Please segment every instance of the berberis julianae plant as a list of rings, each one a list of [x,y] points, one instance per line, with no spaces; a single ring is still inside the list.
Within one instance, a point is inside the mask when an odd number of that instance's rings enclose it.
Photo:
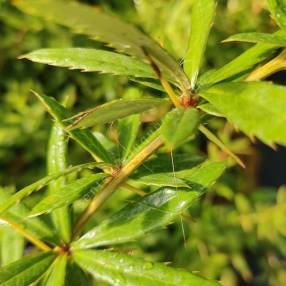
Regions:
[[[51,0],[16,0],[15,4],[20,10],[33,16],[40,17],[71,29],[75,32],[109,45],[111,49],[64,48],[42,49],[20,56],[31,61],[90,72],[108,73],[127,76],[131,80],[154,90],[154,97],[126,98],[105,103],[91,108],[78,114],[73,114],[69,97],[59,102],[52,97],[33,91],[34,95],[41,101],[54,120],[47,153],[48,171],[47,176],[11,195],[1,190],[0,218],[32,244],[37,251],[0,268],[0,286],[54,285],[95,285],[93,280],[110,285],[168,285],[211,286],[219,285],[219,282],[208,280],[195,273],[173,268],[162,263],[149,262],[135,255],[120,252],[110,248],[123,244],[133,243],[155,229],[162,228],[183,217],[186,210],[207,191],[208,187],[217,180],[232,160],[244,168],[243,162],[206,127],[215,116],[223,117],[249,137],[256,137],[272,147],[275,143],[286,145],[286,88],[260,80],[285,67],[285,51],[279,50],[286,46],[286,1],[268,0],[270,12],[280,28],[275,34],[252,33],[235,35],[227,39],[257,43],[223,67],[200,75],[200,70],[210,30],[215,17],[216,0],[193,0],[190,23],[189,47],[185,55],[183,67],[166,50],[136,27],[101,10],[71,1]],[[178,152],[186,142],[195,138],[200,132],[220,148],[230,159],[223,161],[215,161],[200,157],[190,158]],[[124,189],[134,192],[128,203],[109,217],[95,225],[92,220],[97,214],[98,209],[117,192]],[[92,162],[68,167],[68,139],[74,140],[93,158]],[[101,125],[111,122],[116,123],[118,147],[104,141],[105,134],[96,137],[89,127]],[[152,132],[141,122],[139,114],[156,108],[162,116],[152,126]],[[25,198],[38,191],[42,196],[32,208],[26,206]],[[75,213],[73,206],[82,202],[89,204],[80,214]],[[138,142],[138,133],[148,129]],[[140,188],[145,185],[151,186],[146,193]],[[49,215],[52,221],[53,229],[47,221]],[[164,93],[169,99],[156,96]],[[42,193],[44,186],[48,191]]]

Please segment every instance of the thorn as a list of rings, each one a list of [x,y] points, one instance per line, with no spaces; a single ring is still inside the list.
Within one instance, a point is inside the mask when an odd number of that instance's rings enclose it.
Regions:
[[[276,144],[272,142],[273,143],[269,143],[270,148],[274,150],[275,151],[276,151],[278,150],[278,146]]]
[[[216,145],[223,151],[236,161],[244,170],[246,167],[242,160],[227,147],[220,139],[204,126],[200,124],[199,129],[211,142],[212,142]]]
[[[249,135],[249,137],[251,141],[253,144],[257,143],[256,137],[253,135]]]

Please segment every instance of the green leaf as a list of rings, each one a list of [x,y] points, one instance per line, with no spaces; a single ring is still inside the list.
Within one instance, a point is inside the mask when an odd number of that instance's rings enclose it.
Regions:
[[[202,92],[200,95],[209,101],[213,105],[231,122],[238,128],[250,136],[255,136],[265,143],[270,145],[276,142],[280,144],[286,145],[286,127],[285,122],[286,118],[285,114],[286,98],[286,90],[284,87],[265,82],[246,82],[242,83],[231,83],[219,84],[210,88],[206,92]]]
[[[156,78],[156,76],[150,66],[136,59],[127,56],[112,52],[101,50],[82,48],[60,48],[56,49],[40,49],[24,55],[20,57],[36,62],[61,67],[66,67],[72,69],[79,69],[85,72],[91,72],[95,71],[103,73],[110,73],[116,75],[122,75],[135,77]]]
[[[64,286],[65,284],[66,269],[67,263],[67,255],[59,255],[54,262],[49,270],[49,272],[47,277],[45,280],[43,285],[46,286]]]
[[[254,46],[247,50],[233,60],[222,67],[211,72],[208,72],[202,75],[199,79],[199,84],[200,88],[204,88],[224,80],[241,74],[247,72],[256,65],[261,62],[270,57],[274,53],[277,48],[275,45],[269,44],[257,44]],[[281,30],[273,34],[278,36],[282,36],[286,33]]]
[[[173,153],[173,159],[169,153],[166,154],[157,154],[148,160],[141,166],[136,170],[134,174],[131,175],[131,178],[136,180],[143,176],[156,174],[169,173],[173,173],[174,168],[176,172],[181,171],[186,169],[190,169],[196,166],[204,161],[204,157],[196,155],[182,154]]]
[[[109,44],[118,50],[123,51],[129,54],[137,57],[145,61],[146,57],[142,47],[151,55],[162,70],[168,77],[170,76],[184,87],[187,91],[189,87],[189,81],[178,63],[157,43],[142,32],[136,27],[116,17],[106,13],[99,9],[95,9],[86,5],[75,2],[69,2],[58,0],[27,0],[23,1],[16,1],[15,5],[22,10],[27,13],[44,18],[48,20],[65,26],[72,29],[76,32],[87,35],[92,38]]]
[[[193,108],[188,109],[174,109],[167,114],[164,119],[161,128],[161,132],[168,146],[172,149],[177,147],[183,143],[191,137],[196,131],[199,124],[200,119],[199,112]]]
[[[273,17],[277,23],[281,28],[286,28],[286,1],[284,0],[267,0],[269,9]]]
[[[146,233],[169,224],[172,222],[197,199],[205,192],[206,188],[218,178],[222,173],[225,167],[225,162],[207,162],[193,169],[181,171],[181,174],[178,173],[178,178],[182,178],[187,179],[191,187],[190,189],[179,189],[163,188],[142,198],[141,197],[135,201],[131,202],[121,210],[113,215],[98,226],[94,228],[77,241],[73,243],[73,248],[89,248],[107,245],[111,245],[133,241],[145,235]]]
[[[141,259],[118,253],[111,252],[103,250],[83,250],[79,251],[75,251],[74,256],[76,263],[93,275],[96,279],[104,281],[112,285],[137,286],[169,286],[173,285],[188,286],[220,286],[217,282],[207,280],[191,273],[178,269],[171,268],[159,263],[148,262]]]
[[[158,172],[154,174],[152,173],[148,175],[143,175],[143,177],[146,181],[149,179],[151,180],[154,175],[158,176],[163,175],[161,176],[167,175],[175,177],[182,180],[190,186],[192,191],[192,184],[202,185],[206,187],[210,185],[215,179],[219,177],[222,172],[224,168],[226,163],[223,161],[218,162],[208,161],[208,160],[200,164],[199,165],[200,160],[198,158],[190,162],[189,166],[181,169],[180,163],[179,163],[174,160],[174,165],[175,171],[174,173],[172,169],[164,172]],[[133,179],[140,181],[142,177],[137,174]],[[163,164],[162,160],[160,163]],[[173,169],[173,165],[172,168]]]
[[[24,198],[28,196],[32,193],[36,191],[38,191],[51,182],[63,176],[65,176],[71,173],[75,172],[79,172],[85,169],[92,169],[96,167],[101,166],[101,163],[88,163],[86,164],[78,165],[67,169],[64,171],[53,174],[43,178],[28,186],[27,186],[20,190],[12,196],[4,203],[0,206],[0,212],[1,214],[11,207],[17,204]]]
[[[47,226],[45,222],[39,218],[27,219],[27,216],[30,211],[23,203],[19,203],[11,208],[9,211],[5,212],[4,217],[15,222],[19,225],[24,229],[27,229],[30,233],[34,234],[37,238],[46,240],[53,244],[57,244],[59,240],[57,234]],[[9,195],[4,189],[0,188],[0,204],[5,205],[13,196]]]
[[[277,47],[286,47],[286,43],[285,34],[284,36],[280,35],[263,33],[251,32],[253,33],[242,33],[236,34],[231,36],[222,42],[229,42],[236,41],[254,43],[260,43],[269,44],[273,45]]]
[[[58,208],[71,205],[75,201],[83,197],[87,193],[91,194],[95,194],[102,181],[107,175],[103,173],[99,173],[97,174],[92,174],[82,178],[70,183],[54,192],[50,194],[38,203],[32,210],[30,214],[31,217],[50,212]]]
[[[206,113],[211,115],[213,116],[220,117],[224,117],[212,104],[208,103],[203,103],[205,104],[201,104],[196,107],[199,109],[200,109]]]
[[[119,137],[119,153],[121,161],[125,161],[135,143],[137,135],[139,130],[140,124],[140,116],[138,115],[132,115],[127,117],[120,120],[119,121],[118,127]]]
[[[0,286],[27,286],[38,279],[42,274],[46,271],[53,261],[55,257],[55,253],[51,252],[41,253],[42,254],[33,255],[22,258],[22,259],[12,263],[5,266],[0,269]]]
[[[210,30],[214,19],[216,7],[216,0],[201,0],[199,1],[195,1],[192,7],[191,18],[191,27],[190,32],[189,45],[187,53],[185,57],[184,65],[184,69],[186,73],[189,77],[191,82],[191,86],[194,90],[195,87],[201,64],[206,47],[207,42]]]
[[[48,150],[47,159],[48,174],[50,175],[66,170],[67,166],[67,158],[66,160],[68,139],[62,127],[57,123],[55,123],[51,131]],[[70,211],[67,207],[55,210],[51,215],[52,215],[53,222],[57,231],[61,237],[66,243],[70,241],[71,235],[71,226]],[[57,192],[57,190],[65,185],[65,177],[61,177],[49,183],[48,189],[50,194]]]
[[[2,266],[13,262],[16,261],[22,257],[24,253],[25,241],[23,237],[14,230],[13,230],[11,226],[7,225],[1,225],[0,228],[1,235],[0,239],[1,247],[0,252],[1,256],[0,261]]]
[[[68,130],[89,127],[96,124],[101,124],[114,121],[121,118],[134,114],[143,112],[150,109],[155,108],[161,105],[169,103],[166,99],[145,98],[143,99],[125,99],[115,100],[104,104],[86,111],[84,111],[72,117],[73,121],[67,128]]]
[[[137,178],[136,179],[137,182],[150,186],[165,187],[163,186],[170,187],[183,187],[188,188],[189,186],[182,180],[178,178],[172,173],[160,173],[156,174],[148,175]]]
[[[98,160],[102,159],[105,163],[106,162],[112,163],[113,161],[109,154],[106,150],[102,145],[91,132],[90,130],[69,130],[69,135],[76,141],[95,158]],[[60,123],[62,127],[67,127],[68,123],[64,122],[63,120],[72,116],[69,110],[64,107],[53,98],[33,92],[37,97],[46,107],[50,114]]]
[[[149,133],[147,132],[144,137],[141,141],[130,153],[127,158],[126,161],[129,161],[131,159],[140,152],[151,142],[157,137],[160,135],[160,128],[156,128],[158,129],[153,130],[150,132]]]
[[[72,261],[67,265],[66,282],[65,286],[92,286],[94,285],[80,267]]]

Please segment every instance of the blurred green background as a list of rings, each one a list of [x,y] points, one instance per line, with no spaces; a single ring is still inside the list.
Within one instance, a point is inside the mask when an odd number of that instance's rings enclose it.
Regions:
[[[165,229],[149,235],[138,244],[130,245],[130,250],[142,256],[146,254],[157,261],[170,262],[172,266],[185,268],[191,271],[198,271],[204,276],[220,280],[223,286],[257,285],[286,286],[286,188],[276,186],[285,182],[285,159],[284,163],[284,177],[271,180],[279,172],[283,174],[283,161],[271,166],[271,159],[280,157],[284,151],[275,155],[265,147],[251,142],[241,134],[237,134],[233,128],[222,119],[218,119],[212,122],[212,128],[231,149],[242,157],[248,166],[245,171],[233,166],[225,173],[223,177],[196,206],[191,209],[184,219]],[[14,7],[10,1],[0,0],[0,186],[18,189],[44,176],[46,172],[45,154],[52,121],[42,106],[31,94],[30,89],[37,89],[48,95],[61,99],[66,94],[74,95],[74,111],[80,111],[100,103],[133,93],[154,93],[152,89],[144,88],[124,78],[92,73],[85,73],[33,63],[17,59],[21,54],[45,47],[97,47],[102,45],[78,35],[74,35],[66,29],[23,14]],[[156,39],[180,61],[185,54],[189,29],[190,10],[193,0],[103,0],[93,1],[82,1],[100,7],[139,25]],[[208,44],[207,53],[204,64],[204,70],[222,66],[250,45],[222,44],[222,40],[235,33],[251,31],[270,32],[276,30],[263,0],[220,0],[214,26]],[[212,144],[205,142],[203,138],[199,139],[184,146],[180,152],[207,154],[210,158],[223,158],[224,154]],[[89,156],[71,141],[69,152],[70,164],[80,163],[90,160]],[[125,199],[124,195],[116,197],[101,212],[100,216],[106,216],[121,206]],[[112,125],[105,134],[112,141]],[[279,76],[272,79],[280,82]]]

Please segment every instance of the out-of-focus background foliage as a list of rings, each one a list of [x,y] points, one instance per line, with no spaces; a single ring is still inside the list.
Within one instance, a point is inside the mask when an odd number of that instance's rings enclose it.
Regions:
[[[286,284],[286,188],[278,185],[286,183],[286,165],[284,159],[284,170],[279,158],[278,164],[271,164],[271,160],[282,157],[286,152],[282,150],[277,154],[239,134],[223,120],[219,119],[210,126],[229,146],[245,160],[247,168],[244,172],[234,165],[199,203],[178,223],[168,228],[149,235],[138,244],[131,245],[129,250],[139,254],[144,252],[157,261],[170,262],[175,266],[201,272],[204,276],[220,280],[224,286],[252,285],[267,286],[281,286]],[[12,188],[20,188],[44,176],[46,169],[45,155],[51,122],[43,107],[31,94],[30,89],[36,89],[59,99],[68,93],[74,96],[76,110],[82,110],[102,102],[140,92],[149,93],[157,92],[150,89],[144,89],[122,77],[115,77],[93,73],[85,73],[47,66],[17,59],[21,54],[45,47],[65,47],[74,46],[97,47],[97,42],[87,40],[79,35],[73,35],[66,29],[23,14],[16,9],[9,1],[0,0],[0,186]],[[188,37],[191,0],[93,0],[81,2],[97,5],[128,20],[136,23],[155,38],[179,60],[184,57]],[[268,14],[263,0],[220,0],[214,26],[209,41],[204,66],[205,70],[220,66],[236,56],[250,45],[222,44],[222,40],[235,33],[251,31],[269,32],[275,30],[275,25]],[[206,153],[212,158],[223,158],[223,154],[212,144],[201,139],[184,146],[180,152],[195,152]],[[89,159],[87,154],[72,142],[69,150],[70,164],[80,163]],[[119,196],[101,211],[102,216],[121,206],[124,198]],[[112,125],[106,134],[112,139]],[[279,76],[271,79],[279,81]]]

